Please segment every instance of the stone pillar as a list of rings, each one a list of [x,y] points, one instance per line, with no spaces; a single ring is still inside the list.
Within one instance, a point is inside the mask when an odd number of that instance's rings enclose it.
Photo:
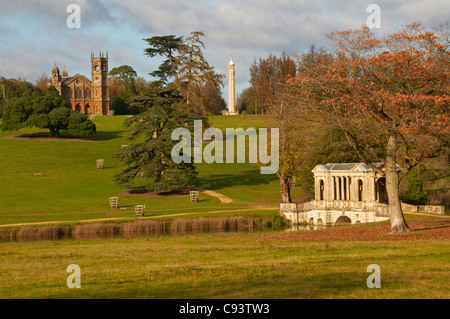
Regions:
[[[331,184],[331,200],[336,200],[336,177],[333,176],[331,182],[332,186]]]
[[[235,101],[235,74],[234,63],[231,55],[231,58],[229,64],[229,105],[228,112],[229,110],[229,115],[233,115],[238,114],[236,110]]]
[[[326,200],[329,201],[333,200],[333,181],[332,177],[328,174],[327,173],[326,179],[326,183],[325,187],[326,193]]]
[[[319,192],[318,181],[319,179],[316,175],[314,178],[314,183],[315,197],[314,197],[316,201],[319,200]]]
[[[351,179],[350,177],[346,177],[347,179],[347,200],[350,201],[352,197],[351,196],[351,189],[350,187]]]

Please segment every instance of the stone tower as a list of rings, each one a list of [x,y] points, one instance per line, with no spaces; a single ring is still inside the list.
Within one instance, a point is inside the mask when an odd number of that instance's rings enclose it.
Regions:
[[[61,73],[55,62],[55,64],[53,68],[51,82],[47,84],[54,86],[58,91],[62,98],[66,100],[68,106],[73,110],[84,114],[103,115],[109,115],[109,98],[108,75],[108,54],[104,55],[100,52],[99,57],[95,57],[91,52],[91,58],[92,80],[82,75],[78,74],[70,77],[65,67]]]
[[[236,110],[235,99],[235,74],[234,63],[231,55],[231,58],[229,64],[229,104],[228,113],[229,115],[233,115],[238,114]]]
[[[93,52],[91,55],[92,81],[93,96],[94,110],[101,110],[101,114],[108,115],[109,109],[109,97],[108,74],[108,52],[105,56],[100,51],[99,57],[95,57]]]
[[[55,64],[52,70],[52,85],[57,86],[61,80],[61,77],[59,69],[56,65],[56,61]]]

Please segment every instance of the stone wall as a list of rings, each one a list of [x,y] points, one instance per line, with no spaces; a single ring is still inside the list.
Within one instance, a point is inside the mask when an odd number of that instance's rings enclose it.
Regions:
[[[413,205],[405,203],[402,202],[402,210],[407,213],[420,213],[441,214],[445,214],[445,206],[425,205]]]

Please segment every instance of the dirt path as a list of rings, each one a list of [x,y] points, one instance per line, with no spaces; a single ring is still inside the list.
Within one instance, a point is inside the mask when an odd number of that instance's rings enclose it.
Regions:
[[[229,197],[222,194],[218,193],[214,191],[209,190],[199,189],[199,191],[208,195],[215,197],[219,199],[221,203],[229,203],[234,202],[232,201],[234,200]]]

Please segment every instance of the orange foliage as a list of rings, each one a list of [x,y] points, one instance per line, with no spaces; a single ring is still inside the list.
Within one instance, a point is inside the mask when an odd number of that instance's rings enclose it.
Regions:
[[[415,164],[427,157],[431,157],[449,146],[450,126],[450,94],[450,69],[448,33],[427,31],[419,24],[415,23],[402,28],[399,32],[387,36],[382,40],[377,39],[367,26],[360,29],[332,33],[328,36],[335,44],[333,54],[316,56],[316,63],[304,63],[305,59],[301,60],[299,74],[290,83],[294,89],[291,93],[300,103],[303,110],[310,114],[320,115],[323,122],[332,125],[348,134],[364,156],[371,160],[380,160],[380,154],[389,136],[395,135],[401,139],[402,146],[406,147],[410,163]]]

